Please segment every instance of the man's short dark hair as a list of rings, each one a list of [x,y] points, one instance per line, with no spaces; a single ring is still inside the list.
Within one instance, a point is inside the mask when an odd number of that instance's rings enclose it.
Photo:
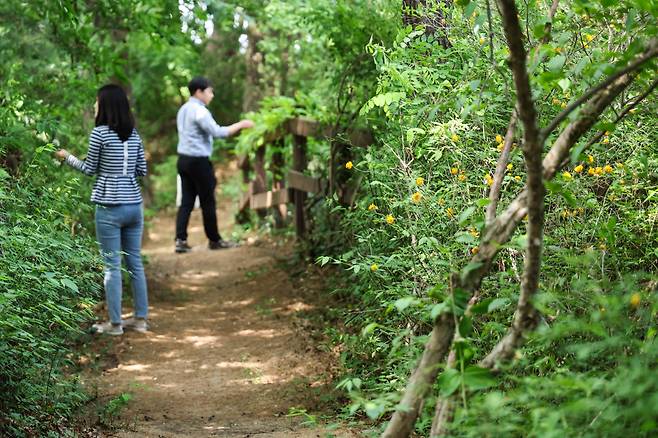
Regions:
[[[200,77],[195,77],[189,82],[188,87],[191,96],[193,96],[198,89],[202,91],[211,86],[210,82],[207,78],[198,76]]]

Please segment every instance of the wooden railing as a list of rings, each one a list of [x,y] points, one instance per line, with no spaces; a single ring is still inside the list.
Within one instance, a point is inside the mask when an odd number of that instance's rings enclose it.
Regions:
[[[306,201],[309,193],[321,197],[338,193],[342,202],[351,203],[353,191],[347,189],[343,180],[337,177],[337,171],[347,160],[340,158],[346,155],[350,156],[352,147],[367,147],[374,141],[369,131],[357,130],[338,133],[335,128],[324,126],[316,121],[305,118],[296,118],[288,121],[276,132],[270,135],[256,151],[253,163],[246,157],[241,158],[240,164],[243,174],[243,181],[249,186],[239,202],[239,214],[243,214],[248,209],[256,210],[263,217],[271,207],[276,227],[284,227],[286,223],[289,203],[294,204],[294,219],[297,237],[302,239],[306,236],[307,222]],[[328,165],[329,175],[318,177],[309,176],[305,173],[308,164],[307,151],[307,137],[327,139],[331,145],[331,153]],[[266,148],[271,145],[283,146],[285,136],[291,134],[293,140],[292,167],[283,175],[286,165],[283,153],[279,151],[272,154],[269,169],[273,176],[269,188],[266,169]],[[253,179],[249,176],[253,173]]]

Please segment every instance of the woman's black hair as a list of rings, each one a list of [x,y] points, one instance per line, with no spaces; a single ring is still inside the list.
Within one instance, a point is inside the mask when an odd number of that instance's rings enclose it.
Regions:
[[[107,125],[111,129],[116,132],[121,141],[127,141],[132,134],[135,124],[126,93],[120,86],[112,84],[103,86],[99,89],[97,94],[98,104],[98,112],[95,119],[95,126]]]
[[[188,83],[188,89],[190,93],[190,96],[193,96],[198,89],[202,91],[211,86],[211,85],[208,79],[204,77],[195,77]]]

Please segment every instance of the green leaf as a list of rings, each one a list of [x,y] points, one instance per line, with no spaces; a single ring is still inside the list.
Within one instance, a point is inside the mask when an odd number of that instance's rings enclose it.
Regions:
[[[60,280],[61,284],[66,287],[72,290],[77,293],[79,293],[79,290],[77,286],[73,281],[68,278],[65,278]]]
[[[445,369],[438,378],[437,383],[440,389],[441,396],[449,396],[455,392],[459,387],[461,383],[461,378],[460,374],[457,370],[453,368]]]
[[[466,387],[472,390],[475,390],[487,388],[496,384],[496,381],[488,369],[483,368],[475,366],[468,366],[464,371],[463,380]]]
[[[475,206],[471,206],[467,208],[459,215],[459,216],[458,220],[459,224],[463,226],[466,222],[467,219],[475,212],[476,208]]]
[[[461,280],[465,280],[468,275],[473,271],[479,269],[484,264],[481,262],[470,262],[462,269],[461,274]]]
[[[487,308],[487,312],[492,312],[500,308],[506,307],[509,303],[509,299],[505,298],[497,298],[492,301],[489,304]]]
[[[563,68],[566,61],[566,57],[563,55],[558,55],[553,58],[548,62],[547,67],[549,70],[554,72],[559,71]]]
[[[456,288],[453,293],[455,308],[457,314],[462,314],[466,307],[470,298],[470,294],[460,288]]]
[[[488,309],[489,305],[493,300],[493,298],[487,298],[474,305],[470,308],[470,313],[473,314],[484,314],[488,312]]]
[[[362,336],[367,336],[373,333],[376,328],[379,327],[379,324],[375,322],[373,322],[364,327],[362,331]]]
[[[385,405],[381,403],[377,403],[373,401],[369,401],[365,403],[364,408],[368,417],[374,420],[378,419],[385,411]]]
[[[414,305],[418,303],[418,299],[415,297],[411,296],[407,296],[399,299],[395,301],[394,305],[397,310],[401,312],[405,310],[408,306]]]
[[[440,315],[449,311],[450,311],[450,307],[448,303],[447,302],[443,302],[441,303],[435,304],[432,308],[430,316],[431,316],[432,321],[433,321]]]
[[[472,324],[472,318],[468,317],[469,316],[464,316],[459,323],[459,334],[464,337],[465,337],[469,336],[472,332],[473,325]]]

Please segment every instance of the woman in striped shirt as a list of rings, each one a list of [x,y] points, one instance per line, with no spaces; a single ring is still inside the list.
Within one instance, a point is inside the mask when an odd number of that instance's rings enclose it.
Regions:
[[[95,217],[96,233],[105,265],[104,287],[110,322],[94,325],[96,332],[117,335],[123,334],[123,328],[130,328],[144,333],[147,329],[146,319],[148,312],[147,286],[141,256],[141,244],[143,229],[142,195],[137,180],[137,176],[145,176],[147,171],[143,143],[134,126],[134,120],[125,91],[117,85],[106,85],[97,92],[95,127],[91,132],[86,159],[81,160],[63,149],[55,154],[70,166],[88,175],[97,175],[90,200],[96,204]],[[135,310],[133,317],[125,320],[121,319],[122,280],[121,275],[121,255],[122,251],[130,275]]]

